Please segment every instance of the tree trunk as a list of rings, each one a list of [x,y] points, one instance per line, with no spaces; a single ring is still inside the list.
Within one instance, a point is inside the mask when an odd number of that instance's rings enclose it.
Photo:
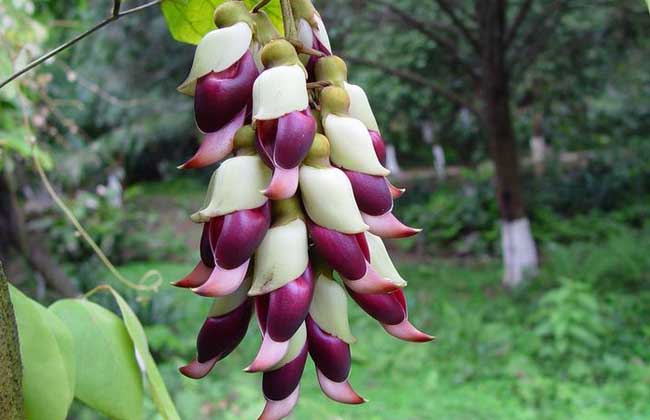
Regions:
[[[477,0],[477,13],[481,32],[482,64],[482,115],[484,130],[488,139],[489,149],[495,168],[496,193],[502,221],[501,233],[504,264],[503,284],[508,287],[514,287],[520,284],[527,272],[534,273],[537,267],[537,255],[529,224],[526,216],[520,179],[518,157],[510,107],[509,75],[505,60],[506,0]]]
[[[13,419],[24,419],[22,392],[22,369],[17,328],[13,308],[9,295],[8,284],[0,261],[0,375],[0,411],[2,418]]]
[[[76,297],[79,293],[74,284],[49,254],[42,238],[30,235],[27,231],[23,213],[16,196],[16,190],[9,173],[3,172],[0,176],[0,222],[0,253],[8,254],[11,248],[23,255],[33,270],[41,274],[51,288],[64,297]]]

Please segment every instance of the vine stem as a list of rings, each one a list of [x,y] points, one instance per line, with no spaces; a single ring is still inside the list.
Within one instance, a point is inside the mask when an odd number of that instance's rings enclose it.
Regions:
[[[162,0],[154,0],[148,3],[120,12],[121,0],[114,0],[113,5],[113,11],[112,15],[84,32],[78,35],[30,63],[4,80],[0,84],[0,89],[22,75],[75,44],[105,26],[127,15],[141,11],[162,2]]]
[[[297,32],[290,2],[290,0],[280,0],[282,13],[284,32],[284,36],[286,40],[293,41],[297,40]]]
[[[121,274],[85,229],[70,209],[56,192],[39,161],[37,153],[38,149],[36,138],[32,133],[27,112],[27,106],[25,97],[20,93],[21,106],[23,117],[23,123],[28,137],[28,142],[31,146],[31,155],[33,163],[44,187],[55,203],[61,210],[73,225],[79,234],[91,248],[100,260],[116,279],[128,287],[135,290],[142,291],[151,291],[156,292],[162,283],[163,280],[161,274],[155,270],[151,270],[144,274],[139,283],[134,283]],[[151,284],[145,284],[150,278],[156,278]]]
[[[252,13],[256,13],[261,9],[267,5],[272,0],[261,0],[256,4],[255,4],[253,8],[251,10]]]

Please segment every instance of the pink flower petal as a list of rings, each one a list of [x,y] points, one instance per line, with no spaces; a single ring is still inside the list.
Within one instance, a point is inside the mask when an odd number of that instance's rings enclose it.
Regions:
[[[198,362],[196,359],[186,365],[179,368],[180,373],[187,377],[194,379],[199,379],[205,377],[212,369],[215,365],[219,358],[218,356],[203,363]]]
[[[401,238],[413,236],[420,232],[422,229],[413,228],[405,225],[396,218],[390,211],[380,216],[372,216],[362,212],[363,221],[370,227],[370,232],[378,236],[385,238]]]
[[[394,186],[394,185],[387,180],[386,181],[387,183],[391,193],[392,198],[395,199],[399,198],[403,195],[406,190],[406,188],[402,188]]]
[[[202,285],[196,288],[192,290],[199,295],[209,297],[216,297],[229,295],[238,289],[244,279],[249,266],[250,260],[248,260],[243,264],[235,269],[228,270],[216,265],[207,281]]]
[[[262,343],[257,355],[251,364],[243,370],[247,372],[254,372],[267,371],[284,357],[288,350],[289,341],[279,342],[273,340],[268,333],[265,332]]]
[[[279,200],[289,198],[296,194],[299,178],[299,168],[295,167],[290,169],[286,169],[279,167],[275,167],[271,181],[268,187],[263,192],[270,200]]]
[[[435,339],[435,337],[422,332],[415,328],[406,317],[401,323],[394,325],[382,324],[385,330],[391,335],[402,340],[413,342],[427,342],[431,341]]]
[[[190,273],[180,280],[170,283],[174,286],[184,288],[196,288],[200,286],[206,282],[210,276],[210,275],[213,270],[212,268],[208,267],[201,261],[199,261],[191,273]]]
[[[280,420],[290,415],[297,403],[299,398],[299,385],[288,397],[280,401],[277,401],[266,399],[266,404],[258,420]]]
[[[320,387],[324,394],[335,401],[346,404],[361,404],[366,402],[367,400],[357,394],[351,386],[348,380],[341,382],[335,382],[327,378],[321,371],[317,369],[317,375]]]
[[[223,159],[233,151],[233,142],[236,131],[244,125],[247,109],[245,106],[232,120],[219,130],[215,132],[207,133],[194,156],[178,167],[180,169],[188,169],[201,168],[219,161]]]
[[[364,294],[376,294],[389,293],[399,288],[399,287],[389,280],[383,277],[372,268],[369,263],[366,262],[366,274],[358,280],[352,280],[344,279],[345,285],[350,289],[357,293]]]

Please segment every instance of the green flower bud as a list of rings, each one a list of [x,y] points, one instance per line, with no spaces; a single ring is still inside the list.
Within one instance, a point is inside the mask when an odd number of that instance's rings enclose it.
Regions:
[[[227,1],[218,6],[215,10],[213,18],[215,25],[219,28],[228,27],[240,22],[246,22],[253,30],[254,26],[253,19],[250,14],[247,7],[243,1]]]
[[[348,94],[343,88],[335,86],[328,86],[321,91],[320,98],[322,119],[325,120],[329,114],[342,115],[347,114],[350,106],[350,99]]]
[[[318,60],[315,66],[315,73],[317,81],[327,81],[337,86],[343,87],[343,83],[347,80],[347,67],[344,61],[338,56],[333,55],[331,56],[324,57]]]
[[[273,67],[282,66],[288,66],[295,65],[300,63],[296,50],[289,42],[283,39],[276,39],[267,43],[262,50],[261,55],[261,60],[264,67],[268,69]]]

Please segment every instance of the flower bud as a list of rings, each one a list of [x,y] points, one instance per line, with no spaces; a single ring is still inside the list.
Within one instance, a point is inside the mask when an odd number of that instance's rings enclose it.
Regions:
[[[266,196],[274,200],[289,198],[295,194],[298,184],[298,166],[306,156],[312,144],[316,130],[316,123],[308,110],[294,111],[277,119],[257,121],[257,136],[256,147],[260,155],[269,166],[274,168],[273,176],[271,182],[265,191]]]
[[[329,334],[321,329],[311,317],[307,317],[306,321],[309,353],[316,366],[318,380],[324,393],[329,397],[338,402],[352,404],[359,404],[365,402],[349,385],[348,378],[351,366],[351,357],[349,344],[340,339]]]
[[[241,59],[228,68],[220,72],[211,72],[198,79],[196,83],[194,99],[194,108],[197,125],[204,132],[214,132],[221,129],[240,113],[249,103],[254,83],[259,73],[251,52],[247,50]]]
[[[329,82],[339,87],[344,87],[347,79],[347,67],[344,61],[340,57],[332,55],[333,56],[324,57],[318,60],[318,61],[315,65],[314,69],[316,80]],[[349,104],[348,109],[351,113],[352,98],[348,91]]]
[[[291,222],[281,225],[275,225],[269,229],[257,250],[255,256],[254,279],[252,288],[248,293],[253,296],[265,294],[282,287],[304,273],[308,264],[308,253],[307,232],[305,224],[301,219],[297,218]]]
[[[360,294],[348,289],[349,294],[362,309],[372,317],[379,321],[386,331],[397,338],[407,341],[418,342],[427,342],[435,338],[416,329],[408,320],[406,300],[403,291],[399,289],[391,293],[383,294]]]
[[[300,170],[300,185],[303,202],[308,215],[315,222],[324,227],[344,233],[354,234],[366,231],[368,227],[363,221],[352,190],[349,180],[341,170],[332,167],[326,168],[319,168],[303,165]]]
[[[295,334],[306,318],[312,298],[314,287],[313,274],[309,265],[302,275],[284,286],[269,293],[255,298],[256,310],[260,324],[265,326],[262,345],[255,359],[246,370],[250,372],[268,370],[284,356],[288,348],[288,342]]]
[[[246,333],[252,312],[252,299],[247,297],[246,291],[250,285],[250,279],[244,283],[233,295],[222,298],[215,299],[207,318],[202,327],[197,338],[197,358],[185,366],[180,368],[181,373],[191,378],[198,379],[208,374],[217,361],[224,359],[239,345]]]
[[[186,79],[177,89],[182,93],[191,96],[195,94],[196,83],[198,79],[212,72],[219,73],[229,68],[240,60],[248,50],[252,39],[252,31],[248,24],[241,22],[231,26],[211,31],[205,35],[197,46],[192,66],[189,74]]]
[[[258,208],[268,200],[260,191],[267,185],[271,177],[271,172],[257,156],[236,156],[225,161],[215,170],[206,195],[206,202],[201,210],[192,215],[192,220],[199,222],[206,221],[211,218],[227,214],[239,210]]]

